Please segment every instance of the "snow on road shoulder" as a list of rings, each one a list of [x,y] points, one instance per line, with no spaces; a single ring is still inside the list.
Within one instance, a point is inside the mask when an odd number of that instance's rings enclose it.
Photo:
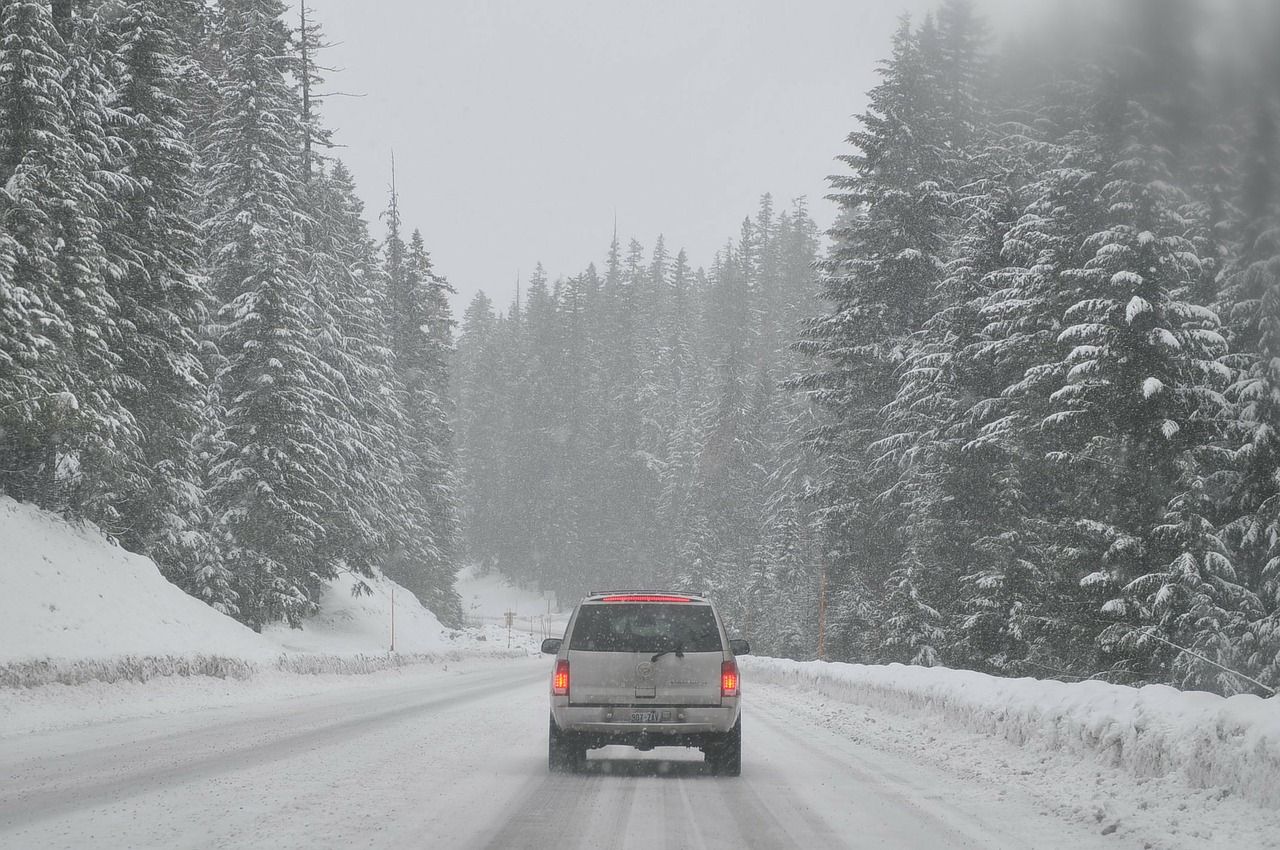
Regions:
[[[469,675],[506,666],[516,670],[534,670],[545,661],[529,656],[465,654],[438,657],[434,663],[386,669],[356,677],[342,674],[297,675],[276,670],[264,670],[248,680],[205,676],[188,678],[168,677],[146,681],[92,682],[71,686],[53,684],[30,688],[0,688],[0,743],[7,738],[117,722],[231,708],[267,708],[274,702],[348,690],[365,697],[372,693],[397,692],[414,688],[442,688],[452,681],[465,681]]]
[[[1226,698],[1165,688],[1128,688],[1093,682],[1074,684],[1026,679],[1001,679],[967,671],[795,661],[759,657],[743,659],[745,688],[760,686],[791,709],[797,719],[805,718],[871,747],[908,753],[964,776],[1000,785],[1014,784],[1033,793],[1058,815],[1095,824],[1105,834],[1135,839],[1148,847],[1280,847],[1280,815],[1273,802],[1280,793],[1280,702],[1244,697]]]

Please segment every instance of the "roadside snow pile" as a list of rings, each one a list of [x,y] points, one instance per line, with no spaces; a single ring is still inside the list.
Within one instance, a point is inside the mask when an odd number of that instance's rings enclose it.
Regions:
[[[153,561],[111,545],[93,526],[72,524],[29,505],[0,496],[0,665],[42,659],[97,661],[124,656],[223,656],[254,661],[270,661],[279,649],[253,631],[183,592],[162,577]]]
[[[803,662],[761,657],[742,658],[745,679],[820,693],[834,700],[912,714],[941,716],[951,725],[1003,738],[1017,745],[1090,757],[1139,777],[1160,777],[1175,773],[1193,787],[1224,789],[1266,806],[1280,806],[1280,700],[1245,695],[1226,698],[1203,692],[1185,692],[1161,685],[1138,689],[1096,682],[1066,683],[1051,680],[1005,679],[968,671],[896,665],[874,666],[815,661]]]
[[[152,560],[116,547],[91,525],[72,523],[27,504],[0,498],[0,688],[145,680],[173,676],[249,677],[266,668],[295,673],[366,673],[418,663],[451,660],[465,654],[512,655],[484,633],[449,631],[408,591],[382,576],[362,580],[373,593],[353,597],[354,577],[339,577],[322,598],[321,611],[300,629],[271,628],[261,635],[183,592],[164,578]],[[391,593],[395,592],[396,654],[390,654]]]

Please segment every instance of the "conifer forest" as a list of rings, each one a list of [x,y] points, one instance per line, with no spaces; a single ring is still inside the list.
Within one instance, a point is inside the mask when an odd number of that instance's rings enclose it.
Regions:
[[[1265,3],[1240,16],[1214,0],[1145,0],[1103,4],[1096,15],[1047,14],[997,34],[972,0],[942,0],[931,14],[903,18],[845,140],[832,139],[828,198],[802,198],[768,185],[713,256],[690,256],[675,233],[617,233],[583,269],[536,269],[462,302],[431,254],[434,237],[403,218],[394,179],[376,209],[366,209],[325,118],[327,35],[307,4],[280,0],[0,0],[0,494],[97,525],[123,548],[151,556],[171,583],[253,628],[306,622],[334,576],[387,574],[451,626],[465,620],[454,577],[468,563],[573,601],[593,589],[674,589],[711,594],[733,629],[766,655],[966,668],[1001,675],[1261,693],[1280,688],[1280,52],[1280,13]]]

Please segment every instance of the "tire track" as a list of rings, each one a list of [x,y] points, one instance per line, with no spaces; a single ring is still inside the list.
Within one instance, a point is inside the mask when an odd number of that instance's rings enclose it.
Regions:
[[[571,826],[584,820],[588,804],[599,792],[601,777],[597,775],[567,775],[549,774],[533,781],[527,791],[520,796],[511,813],[493,836],[482,842],[481,846],[487,850],[513,850],[563,845],[580,837],[580,833],[572,831]]]

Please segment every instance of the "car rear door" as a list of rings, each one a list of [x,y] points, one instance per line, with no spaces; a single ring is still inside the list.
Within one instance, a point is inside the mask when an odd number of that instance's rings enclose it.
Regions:
[[[652,601],[658,597],[619,596],[610,601],[584,603],[577,612],[567,654],[572,672],[571,704],[616,704],[719,705],[719,672],[723,658],[722,637],[710,604],[691,601]]]

